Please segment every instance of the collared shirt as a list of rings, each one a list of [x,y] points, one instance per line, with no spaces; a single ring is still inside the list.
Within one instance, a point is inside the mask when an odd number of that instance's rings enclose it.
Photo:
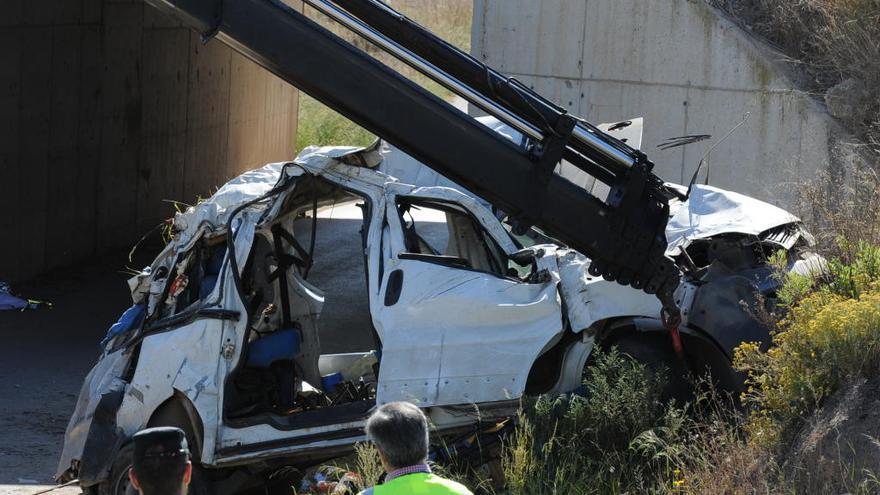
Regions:
[[[431,468],[426,464],[425,463],[409,466],[395,470],[387,474],[384,480],[385,484],[389,482],[396,478],[410,474],[419,473],[432,473]]]

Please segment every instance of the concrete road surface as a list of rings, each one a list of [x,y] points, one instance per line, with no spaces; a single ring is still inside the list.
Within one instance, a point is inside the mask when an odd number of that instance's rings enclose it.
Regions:
[[[6,491],[12,486],[52,482],[66,425],[74,406],[83,379],[99,354],[98,343],[108,327],[131,302],[125,280],[129,276],[120,272],[127,262],[125,252],[115,254],[36,280],[13,286],[16,291],[29,298],[51,300],[55,308],[21,312],[10,311],[0,312],[0,410],[0,486]]]

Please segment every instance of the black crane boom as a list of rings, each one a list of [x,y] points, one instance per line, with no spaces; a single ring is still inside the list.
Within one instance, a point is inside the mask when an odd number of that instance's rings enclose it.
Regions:
[[[606,135],[519,84],[511,81],[375,0],[308,0],[337,8],[445,76],[529,130],[530,138],[524,147],[516,145],[279,0],[147,0],[205,35],[226,43],[291,84],[503,210],[524,225],[534,225],[592,259],[591,273],[658,295],[667,313],[677,315],[672,293],[679,284],[680,270],[665,254],[669,200],[675,195],[651,171],[652,165],[643,154]],[[553,171],[563,158],[610,186],[610,195],[603,201]]]

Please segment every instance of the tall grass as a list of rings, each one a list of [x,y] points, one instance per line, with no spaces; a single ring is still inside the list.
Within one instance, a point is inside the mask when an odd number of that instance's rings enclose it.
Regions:
[[[301,91],[297,136],[297,151],[309,145],[346,145],[363,146],[373,142],[375,136]],[[392,0],[387,2],[392,7],[456,46],[466,51],[470,51],[470,34],[473,5],[473,0],[445,0],[441,2],[422,0]],[[451,94],[439,85],[429,80],[401,62],[397,61],[366,41],[342,28],[312,9],[306,7],[306,14],[367,53],[439,96],[448,98]]]
[[[514,432],[502,439],[500,479],[490,479],[485,470],[471,470],[459,465],[434,467],[440,475],[462,482],[479,495],[562,495],[646,493],[669,494],[698,493],[773,493],[780,485],[781,478],[768,449],[758,444],[745,444],[738,414],[727,409],[729,402],[708,386],[695,403],[681,406],[663,402],[659,395],[666,373],[653,371],[612,348],[608,352],[598,351],[585,374],[583,395],[546,396],[524,402]],[[350,470],[361,473],[358,489],[368,487],[377,480],[381,470],[375,448],[361,444],[354,455],[325,470],[338,476]]]
[[[509,441],[502,461],[509,495],[537,495],[563,493],[620,493],[633,490],[643,492],[670,477],[674,468],[665,455],[657,455],[656,443],[647,440],[645,432],[651,430],[651,439],[671,440],[680,429],[682,416],[673,408],[661,402],[659,393],[665,377],[649,372],[645,367],[612,349],[606,353],[598,353],[584,380],[585,394],[541,398],[524,408],[516,434]]]
[[[658,395],[664,376],[650,373],[645,366],[612,349],[606,352],[599,351],[585,375],[585,394],[544,397],[524,402],[514,431],[504,438],[501,451],[501,479],[487,479],[485,471],[464,469],[460,465],[435,467],[436,473],[463,483],[479,495],[688,494],[720,494],[739,495],[803,493],[804,474],[786,467],[786,447],[777,436],[771,439],[756,437],[755,418],[730,407],[730,400],[705,382],[692,403],[681,405],[663,402]],[[839,468],[819,478],[805,466],[812,486],[834,487],[838,493],[869,494],[880,488],[877,476],[857,470],[841,462]],[[324,470],[336,478],[349,471],[358,472],[358,491],[378,481],[381,470],[375,448],[361,444],[356,454]],[[767,404],[757,404],[755,411],[767,411]],[[764,414],[765,419],[777,421]]]

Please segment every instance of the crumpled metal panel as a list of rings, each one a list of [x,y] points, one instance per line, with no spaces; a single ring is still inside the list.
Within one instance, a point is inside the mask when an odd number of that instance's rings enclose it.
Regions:
[[[574,331],[583,331],[598,321],[621,316],[659,316],[660,305],[654,297],[587,274],[588,259],[574,251],[547,246],[536,262],[550,276],[541,283],[526,284],[476,270],[456,269],[435,264],[395,259],[404,246],[391,227],[398,215],[388,215],[388,224],[379,220],[393,207],[394,194],[453,201],[468,209],[509,256],[517,249],[493,213],[478,199],[451,188],[401,184],[396,179],[373,170],[382,156],[376,149],[331,147],[305,149],[294,165],[277,162],[247,173],[224,185],[212,198],[176,216],[177,236],[153,265],[164,263],[191,246],[206,231],[223,229],[231,209],[265,194],[280,182],[309,172],[346,187],[360,192],[370,199],[372,217],[366,243],[373,322],[384,344],[378,401],[411,400],[423,406],[494,402],[518,398],[523,392],[530,367],[541,351],[563,330],[563,307]],[[129,360],[121,351],[103,357],[87,377],[68,430],[58,474],[63,475],[83,454],[99,402],[108,394],[125,394],[116,419],[126,435],[143,426],[151,411],[176,389],[189,397],[202,417],[205,428],[204,462],[214,463],[215,447],[301,435],[302,431],[280,433],[266,424],[237,430],[223,428],[218,401],[224,376],[236,363],[242,349],[235,349],[228,359],[221,358],[221,342],[240,342],[246,321],[232,323],[204,320],[144,340],[141,362],[129,388],[120,378]],[[694,239],[729,233],[754,235],[798,220],[791,214],[755,199],[708,186],[695,186],[691,200],[675,209],[667,234],[671,246],[685,246]],[[242,215],[235,244],[239,267],[243,267],[258,219],[274,219],[287,196],[287,192],[255,210]],[[380,274],[395,270],[404,270],[405,279],[398,303],[386,308]],[[216,287],[212,299],[222,291],[221,305],[227,309],[241,309],[230,277]],[[588,335],[565,363],[573,378],[593,345]],[[131,287],[136,302],[150,293],[151,273],[146,272],[132,280]],[[740,307],[732,300],[719,303],[734,309]],[[310,432],[315,433],[335,428],[329,425]],[[168,349],[181,350],[170,359]],[[744,294],[726,287],[737,298]]]
[[[123,393],[126,383],[121,379],[132,355],[123,351],[118,351],[111,354],[103,355],[86,377],[78,398],[76,407],[66,429],[65,440],[56,475],[56,479],[63,479],[73,463],[82,461],[85,447],[91,430],[95,412],[104,396],[108,394]]]
[[[675,253],[679,247],[685,247],[695,239],[708,238],[716,235],[737,233],[755,236],[772,228],[800,221],[797,217],[782,209],[751,197],[711,186],[695,184],[687,202],[670,205],[671,216],[666,229],[668,244],[667,253]]]
[[[578,332],[587,329],[595,323],[612,317],[631,316],[645,316],[660,317],[661,304],[658,299],[641,291],[593,276],[588,273],[590,260],[578,252],[567,249],[558,249],[556,253],[559,269],[559,289],[563,299],[572,331]]]
[[[272,189],[278,181],[285,163],[272,163],[257,169],[249,171],[231,180],[224,185],[208,199],[175,215],[174,225],[176,230],[180,231],[173,244],[180,245],[185,244],[195,237],[200,227],[204,224],[219,226],[225,224],[228,215],[235,207],[264,195]]]

